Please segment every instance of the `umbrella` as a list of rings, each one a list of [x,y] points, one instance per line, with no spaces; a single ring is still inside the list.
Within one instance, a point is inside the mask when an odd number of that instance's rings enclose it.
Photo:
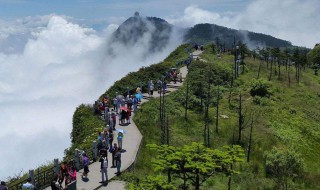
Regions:
[[[129,109],[127,107],[123,106],[121,107],[120,108],[120,109],[125,111],[129,111]]]
[[[136,96],[135,97],[139,99],[142,99],[143,95],[142,97],[142,94],[138,93],[134,95]]]
[[[124,96],[122,95],[117,95],[116,98],[122,100],[120,99],[124,99]]]
[[[128,133],[124,130],[122,129],[121,129],[116,129],[116,131],[126,134]]]

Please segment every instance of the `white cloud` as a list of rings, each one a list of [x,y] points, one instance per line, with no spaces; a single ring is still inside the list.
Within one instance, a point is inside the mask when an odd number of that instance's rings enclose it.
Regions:
[[[281,0],[283,1],[273,0],[266,1],[264,0],[255,0],[248,4],[248,6],[236,13],[232,13],[228,12],[224,13],[219,13],[205,10],[195,6],[190,6],[185,9],[182,16],[173,15],[167,19],[170,23],[185,27],[191,27],[195,24],[204,23],[212,23],[232,28],[252,31],[271,35],[275,37],[290,41],[295,45],[312,48],[314,44],[319,42],[320,36],[320,26],[318,22],[320,19],[320,5],[319,1],[315,0],[302,1],[296,0]]]
[[[166,19],[166,20],[174,25],[181,27],[191,27],[197,24],[202,23],[209,23],[222,24],[226,22],[226,21],[230,21],[230,17],[227,17],[215,12],[211,12],[200,8],[196,6],[190,6],[186,8],[185,7],[184,13],[182,17],[177,17],[177,15],[170,16],[170,17]]]
[[[70,22],[63,16],[51,15],[44,19],[34,18],[22,19],[21,23],[29,23],[20,28],[12,25],[17,22],[6,22],[7,27],[14,27],[13,31],[7,32],[8,36],[15,34],[22,31],[27,31],[23,37],[27,42],[20,44],[21,52],[7,52],[0,48],[0,124],[1,128],[0,139],[0,147],[6,147],[1,153],[0,161],[1,165],[0,170],[1,178],[11,176],[22,168],[26,171],[57,157],[62,157],[64,148],[69,147],[73,113],[76,107],[82,103],[92,103],[114,82],[130,72],[137,70],[142,66],[158,62],[163,59],[178,45],[179,41],[172,43],[163,51],[148,57],[143,56],[142,52],[147,52],[150,33],[145,35],[139,42],[132,47],[120,46],[125,49],[121,54],[113,56],[107,54],[109,37],[118,25],[114,24],[107,26],[101,37],[93,29],[85,28]],[[23,155],[23,161],[20,160]]]

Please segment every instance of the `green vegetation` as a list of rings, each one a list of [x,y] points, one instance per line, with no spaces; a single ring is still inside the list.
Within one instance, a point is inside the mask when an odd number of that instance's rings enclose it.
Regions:
[[[203,145],[203,144],[194,142],[190,145],[185,145],[182,147],[177,147],[165,145],[158,145],[152,144],[147,146],[157,153],[156,159],[152,160],[155,173],[159,171],[167,174],[167,183],[159,184],[159,177],[152,178],[157,180],[152,181],[148,179],[144,182],[133,185],[129,188],[136,189],[145,189],[147,185],[154,184],[153,187],[157,187],[160,186],[160,189],[177,189],[180,187],[187,190],[191,183],[197,190],[199,190],[201,185],[211,177],[220,174],[224,174],[228,176],[238,173],[232,166],[236,163],[244,161],[243,158],[243,151],[240,146],[228,147],[224,147],[225,151],[213,150]]]
[[[288,189],[290,184],[295,178],[300,177],[303,173],[304,167],[304,163],[301,159],[299,155],[293,151],[287,150],[282,150],[277,148],[273,148],[270,152],[266,152],[266,164],[267,170],[274,179],[277,189]]]
[[[232,82],[232,73],[234,66],[234,56],[229,52],[223,53],[221,59],[217,59],[216,55],[212,55],[212,47],[207,46],[201,58],[209,62],[195,61],[191,64],[187,78],[190,86],[188,121],[184,117],[184,109],[186,98],[186,84],[180,89],[165,97],[166,104],[165,109],[169,117],[170,145],[177,147],[188,145],[192,142],[204,142],[203,131],[206,124],[206,119],[204,110],[205,104],[209,103],[209,114],[210,144],[213,149],[220,149],[226,145],[237,143],[243,147],[247,157],[250,153],[250,161],[235,166],[241,173],[231,178],[231,189],[271,189],[277,185],[268,174],[265,161],[265,155],[275,147],[279,147],[284,150],[297,152],[304,161],[304,166],[303,178],[294,179],[294,188],[303,189],[314,189],[320,186],[318,179],[320,175],[318,156],[320,152],[318,148],[320,140],[319,112],[315,105],[319,105],[320,80],[309,68],[301,69],[299,82],[293,69],[289,73],[289,67],[273,67],[270,82],[270,63],[262,62],[260,70],[260,79],[256,80],[261,60],[253,59],[249,54],[246,59],[246,71]],[[134,120],[144,137],[142,148],[134,172],[125,173],[121,178],[130,182],[140,181],[146,176],[166,175],[166,173],[153,171],[154,166],[151,161],[157,158],[151,150],[147,148],[146,144],[161,144],[161,131],[159,123],[159,100],[155,99],[144,104],[135,116]],[[204,182],[202,189],[227,189],[229,179],[220,174]],[[219,91],[219,133],[215,133],[216,121],[217,88]],[[242,136],[241,141],[237,141],[239,134],[239,119],[240,115],[242,119],[241,124]],[[240,106],[239,97],[241,93],[241,114],[239,114]],[[209,82],[212,86],[209,91]]]

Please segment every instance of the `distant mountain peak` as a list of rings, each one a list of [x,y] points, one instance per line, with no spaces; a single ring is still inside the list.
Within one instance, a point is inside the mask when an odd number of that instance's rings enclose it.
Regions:
[[[293,45],[288,41],[276,38],[272,36],[264,34],[252,32],[245,30],[238,30],[225,27],[214,24],[204,23],[206,24],[198,24],[189,29],[186,33],[184,37],[184,41],[187,42],[201,44],[212,42],[217,42],[215,41],[220,40],[220,45],[224,45],[226,47],[232,47],[235,37],[236,41],[241,41],[254,48],[258,46],[277,47],[289,47]]]
[[[166,21],[160,18],[154,17],[142,17],[139,12],[135,12],[133,17],[128,18],[125,22],[123,22],[113,34],[112,39],[112,43],[118,43],[122,44],[126,46],[130,46],[141,45],[148,46],[150,52],[161,50],[166,47],[169,41],[172,30],[172,26]]]

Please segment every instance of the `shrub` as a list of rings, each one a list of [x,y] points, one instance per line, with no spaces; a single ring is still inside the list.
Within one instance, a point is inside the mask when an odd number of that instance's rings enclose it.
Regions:
[[[304,167],[304,163],[300,156],[293,151],[285,149],[286,150],[275,148],[273,148],[270,152],[266,152],[265,157],[266,155],[266,162],[267,174],[271,176],[274,179],[276,186],[277,189],[288,189],[288,187],[291,182],[291,181],[300,176],[303,174]]]
[[[251,88],[250,92],[251,96],[270,97],[268,96],[272,95],[272,83],[263,79],[258,79],[260,80],[254,80],[251,84]]]

